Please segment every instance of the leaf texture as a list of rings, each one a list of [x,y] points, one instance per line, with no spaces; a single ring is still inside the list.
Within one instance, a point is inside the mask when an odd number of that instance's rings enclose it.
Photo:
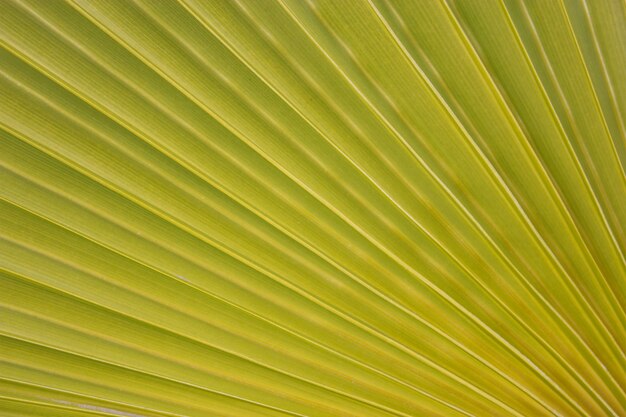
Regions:
[[[626,114],[626,3],[620,0],[357,0],[161,0],[2,0],[0,12],[0,416],[545,416],[626,416]]]

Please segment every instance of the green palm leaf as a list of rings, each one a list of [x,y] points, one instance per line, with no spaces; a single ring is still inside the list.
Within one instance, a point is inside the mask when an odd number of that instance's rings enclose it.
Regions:
[[[626,416],[626,175],[626,4],[620,0],[428,0],[424,1],[236,0],[1,0],[0,13],[0,416]]]

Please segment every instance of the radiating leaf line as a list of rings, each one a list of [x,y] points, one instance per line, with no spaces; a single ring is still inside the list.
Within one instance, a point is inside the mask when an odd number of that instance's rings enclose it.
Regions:
[[[461,204],[451,192],[450,194],[454,201],[458,202],[459,207],[466,213],[467,213],[469,218],[472,219],[472,222],[476,222],[476,223],[485,236],[487,236],[486,233],[482,227],[481,228],[470,213],[466,211],[467,209],[463,206],[462,202]],[[498,253],[502,254],[503,258],[505,258],[506,261],[516,272],[517,270],[504,255],[501,251],[498,251]],[[413,153],[414,156],[420,161],[421,165],[425,165],[423,161],[422,161],[420,157]],[[497,244],[493,243],[493,247],[498,249]],[[448,191],[447,187],[444,186],[446,185],[441,185],[446,189],[444,190]],[[436,179],[436,174],[433,173],[433,175]],[[407,144],[406,146],[409,146],[409,150],[410,149],[410,145]],[[488,238],[489,241],[492,242],[491,239]],[[400,135],[398,134],[396,133],[396,135]],[[575,334],[577,333],[575,332],[574,332]],[[531,287],[532,289],[532,284]],[[533,290],[534,292],[534,287]]]
[[[572,230],[575,234],[577,231],[575,225],[572,223],[571,226],[573,228]],[[581,245],[585,245],[585,243],[581,240],[579,240],[579,241]],[[389,5],[391,11],[394,11],[393,6]],[[595,259],[591,258],[591,262],[592,262],[596,263]],[[542,169],[547,172],[545,165]],[[451,18],[455,20],[458,22],[458,20],[454,17]],[[557,195],[556,198],[561,199],[561,197]],[[531,148],[529,151],[530,152],[534,153]],[[563,203],[565,209],[567,207],[566,206],[564,202]],[[508,106],[505,104],[503,104],[503,108],[504,107]],[[541,160],[537,162],[541,165]],[[470,43],[469,47],[467,48],[472,48]],[[498,90],[497,89],[494,84],[494,89]],[[489,74],[487,73],[485,69],[485,74]],[[452,16],[453,16],[452,12],[450,12]],[[612,297],[615,297],[614,293]],[[572,217],[572,222],[573,222],[573,218]],[[609,290],[610,292],[610,287]]]
[[[539,51],[541,52],[543,61],[549,70],[552,81],[556,88],[561,102],[567,111],[568,122],[573,127],[576,137],[580,138],[582,135],[579,130],[576,122],[567,103],[567,101],[545,51],[544,50],[531,18],[523,2],[519,4],[524,12],[524,16],[529,23],[533,31],[534,40],[539,47]],[[622,262],[626,262],[624,252],[621,245],[617,243],[616,238],[612,232],[612,229],[606,218],[599,199],[593,189],[588,175],[582,166],[578,155],[572,147],[572,152],[579,164],[581,173],[584,177],[585,181],[589,188],[591,194],[598,207],[599,212],[606,224],[607,231],[611,234],[613,240],[615,241],[616,247],[620,254]],[[517,32],[514,23],[510,21],[511,27]],[[619,179],[623,182],[626,180],[626,176]],[[541,81],[537,78],[538,84],[542,85]],[[546,101],[550,101],[546,92]],[[523,45],[522,39],[519,39],[520,44]],[[568,138],[565,132],[563,137]],[[590,159],[588,155],[584,155],[588,159]],[[503,3],[503,6],[506,10],[506,6]],[[558,118],[555,112],[555,118]],[[558,123],[562,128],[562,124]]]
[[[303,417],[303,415],[283,410],[264,404],[253,401],[230,394],[212,390],[207,388],[188,383],[164,376],[147,372],[143,370],[137,369],[107,361],[103,361],[96,358],[74,352],[31,340],[26,339],[19,337],[0,331],[0,336],[10,338],[48,349],[63,352],[70,355],[79,357],[102,363],[120,368],[147,375],[161,379],[173,382],[177,384],[188,386],[196,389],[231,398],[240,401],[283,413],[289,415]]]
[[[623,253],[619,249],[620,247],[616,240],[614,235],[611,230],[611,229],[606,220],[599,205],[598,199],[596,198],[592,188],[591,188],[589,179],[585,174],[585,172],[580,163],[578,163],[582,174],[586,181],[586,183],[589,187],[590,192],[596,202],[600,215],[602,216],[608,232],[609,232],[612,238],[616,248],[621,257],[622,261],[624,260]],[[543,55],[543,58],[546,64],[551,71],[551,76],[554,82],[557,87],[562,101],[567,106],[565,98],[562,91],[559,86],[558,82],[549,62],[544,50],[540,46],[540,49]],[[525,16],[531,24],[531,27],[534,27],[532,23],[531,18],[528,14],[524,5],[520,3],[521,6],[525,12]],[[623,349],[618,351],[622,361],[625,358]],[[541,43],[535,31],[533,36],[536,36],[537,45],[541,46]],[[620,311],[624,312],[624,307],[618,303],[618,307]],[[570,118],[574,117],[568,113],[571,121],[572,125],[575,126],[575,122]],[[580,135],[580,131],[575,134]],[[549,101],[549,100],[546,95],[546,100]],[[567,137],[564,132],[564,137],[568,138]],[[619,343],[617,343],[617,347],[619,348]],[[545,89],[541,91],[545,93]],[[514,27],[513,23],[510,24]],[[579,159],[575,156],[576,160]]]
[[[78,397],[89,401],[93,403],[94,401],[98,402],[105,403],[111,407],[118,407],[119,409],[130,408],[134,409],[143,413],[150,413],[150,415],[176,417],[182,417],[182,414],[176,414],[143,408],[132,405],[116,402],[90,395],[84,395],[69,391],[21,381],[10,378],[1,377],[0,382],[6,382],[25,387],[32,387],[40,390],[44,390],[57,393],[61,393]],[[86,408],[78,409],[71,406],[75,404],[79,407],[79,403],[61,402],[63,400],[57,400],[56,402],[59,407],[65,409],[70,409],[78,411],[90,412],[93,411],[98,412],[97,408],[84,409]],[[26,399],[25,401],[32,401],[42,405],[52,405],[47,402]],[[0,397],[0,398],[9,399],[14,401],[25,400],[17,397]],[[108,410],[113,410],[115,409],[107,407]],[[116,410],[122,413],[125,411]],[[39,398],[42,400],[45,398]]]
[[[561,271],[561,272],[566,274],[565,276],[570,278],[570,282],[574,287],[582,298],[582,300],[586,300],[585,299],[577,288],[577,286],[571,280],[571,278],[567,272],[563,268],[558,261],[559,260],[554,257],[553,253],[551,258],[558,263],[557,266]],[[540,235],[535,228],[531,225],[531,229],[535,230],[535,235],[541,240],[542,240]],[[545,243],[545,242],[541,241],[543,247],[544,246],[551,254],[551,252]],[[586,305],[588,306],[586,307],[592,310],[590,311],[594,311],[591,306]],[[520,204],[516,204],[520,210],[524,210],[518,205]],[[403,53],[408,54],[408,53],[405,48]],[[412,65],[417,65],[414,61]],[[609,337],[611,337],[611,335],[609,332]],[[613,341],[615,342],[614,338]]]
[[[451,405],[437,399],[426,393],[421,390],[413,388],[421,394],[437,400],[437,401],[450,407],[455,409],[455,407]],[[59,262],[63,262],[63,259],[58,259],[47,253],[42,253],[42,255],[52,258]],[[31,247],[27,246],[23,246],[32,252],[37,253],[39,252]],[[267,366],[276,371],[283,372],[273,368],[271,366],[262,364],[258,362],[254,361],[256,363],[263,366]],[[161,326],[152,323],[146,322],[149,324],[154,326],[158,328],[162,328]],[[126,314],[119,311],[114,310],[116,313],[126,315]],[[72,268],[78,268],[74,265],[66,264]],[[187,337],[179,333],[180,339]],[[240,355],[232,352],[224,351],[238,356]],[[106,307],[100,304],[95,304],[101,307],[105,308]],[[139,319],[135,317],[130,317],[139,320],[144,321],[143,319]],[[252,360],[251,358],[241,357],[245,359]],[[13,274],[16,274],[15,270],[10,272]],[[21,246],[21,244],[14,242],[13,243]],[[289,374],[293,377],[297,378],[295,375]],[[199,340],[198,340],[199,343],[205,343]],[[213,348],[222,349],[217,347],[213,346]],[[89,302],[87,299],[83,301]],[[172,331],[167,329],[164,328],[165,330]],[[309,381],[310,384],[314,382]],[[8,241],[12,241],[9,238]],[[365,402],[365,400],[359,400]],[[65,291],[61,290],[57,290],[60,291]],[[70,294],[67,295],[70,296]]]
[[[550,113],[558,127],[565,144],[573,159],[576,163],[576,167],[585,183],[587,192],[591,197],[603,221],[604,226],[610,235],[623,263],[626,263],[623,253],[604,214],[599,201],[588,178],[577,154],[573,148],[563,127],[563,125],[541,81],[532,63],[527,51],[516,27],[512,20],[503,0],[501,0],[502,7],[507,17],[507,22],[514,34],[517,42],[524,54],[524,57],[528,63],[528,68],[531,69],[533,75],[545,101],[549,105]],[[565,99],[561,90],[559,89],[561,100],[565,103]],[[543,57],[549,68],[550,66],[549,61],[545,55]],[[620,310],[624,312],[624,307],[620,305]],[[556,79],[553,73],[552,74],[553,79]],[[538,39],[536,43],[540,44]],[[571,123],[575,126],[575,122]]]
[[[330,348],[328,348],[313,341],[309,340],[293,331],[285,328],[279,324],[277,324],[246,310],[240,306],[234,305],[230,302],[210,293],[203,289],[192,284],[185,280],[183,283],[190,286],[206,295],[210,296],[244,311],[245,313],[250,314],[275,326],[280,328],[285,331],[295,335],[323,348],[328,350],[337,355],[345,358],[374,371],[386,377],[402,384],[419,393],[435,400],[452,408],[457,409],[454,406],[438,399],[418,388],[410,384],[388,375],[378,370],[368,366],[367,365],[353,359],[349,358],[345,355]],[[180,280],[164,272],[161,272],[173,279]],[[456,410],[462,412],[462,410],[458,409]]]
[[[328,206],[328,204],[324,202],[322,198],[314,194],[310,188],[302,184],[297,178],[290,174],[285,174],[288,176],[293,180],[298,183],[310,193],[313,195],[324,204]],[[352,222],[350,222],[348,218],[343,215],[339,215],[339,216],[350,224],[352,223],[353,227],[354,227],[358,230],[359,228],[355,226]],[[394,254],[388,251],[389,250],[384,250],[385,253],[389,256],[397,260],[400,258],[398,258],[392,255]],[[365,237],[373,243],[380,248],[379,244],[375,243],[375,239],[374,241],[373,238],[366,236]],[[285,172],[284,170],[277,165],[277,163],[270,161],[282,171]],[[401,265],[406,269],[408,265],[401,261]],[[403,308],[402,307],[403,311],[404,311],[412,315],[413,315],[413,313]],[[416,274],[418,272],[412,269],[410,270],[409,270],[412,274]],[[457,308],[461,305],[457,303],[453,303]],[[469,313],[467,310],[463,309],[461,311],[465,310],[464,312],[465,314]],[[160,71],[155,68],[152,68],[157,72],[161,73]],[[470,316],[474,318],[472,319],[477,319],[477,317],[472,315]],[[443,334],[442,335],[447,338],[450,336]],[[538,369],[535,365],[533,369],[537,370]],[[257,149],[257,152],[261,153],[263,152]],[[505,378],[510,381],[509,376]],[[210,111],[205,108],[205,111],[209,112]],[[197,104],[199,105],[197,101],[193,100]],[[223,124],[225,124],[225,122],[219,121]],[[336,210],[330,207],[332,211]],[[514,352],[515,354],[519,354],[519,352]],[[480,358],[481,362],[486,363],[481,359]],[[497,372],[501,375],[500,371],[495,371]],[[466,348],[461,347],[464,351]],[[172,81],[168,79],[169,82],[172,83]],[[389,301],[389,299],[385,297],[386,300]],[[423,319],[419,318],[417,318],[421,321]],[[233,130],[229,127],[228,127],[231,131]],[[441,295],[441,294],[438,290],[437,292]],[[236,132],[237,136],[239,136],[238,132],[237,134]],[[215,116],[213,115],[213,117],[217,117]],[[459,345],[460,347],[463,345]],[[430,284],[426,284],[429,285],[430,287]],[[120,42],[119,39],[118,42]],[[472,356],[474,356],[473,353]]]
[[[151,327],[170,333],[177,337],[182,341],[189,340],[226,354],[265,368],[298,380],[329,391],[337,395],[351,399],[391,413],[400,416],[406,416],[406,414],[397,410],[393,410],[380,404],[342,392],[326,385],[321,385],[311,380],[307,380],[292,373],[286,372],[269,365],[259,362],[259,361],[214,345],[210,345],[198,339],[193,338],[188,335],[184,335],[143,319],[129,316],[122,312],[110,309],[100,304],[94,303],[61,290],[55,289],[54,290],[61,293],[66,297],[76,298],[85,303],[93,304],[100,308],[108,310],[123,317],[127,317]],[[21,280],[32,281],[27,278],[19,276]],[[37,252],[33,248],[27,247],[31,252]],[[17,275],[15,272],[9,271],[12,275]],[[50,257],[50,255],[43,253],[44,256]],[[73,268],[77,268],[75,266],[67,265]],[[81,331],[86,333],[85,329]],[[46,285],[42,286],[50,288]]]
[[[75,264],[71,263],[66,263],[52,255],[46,252],[40,252],[36,249],[27,244],[22,246],[28,249],[34,253],[40,253],[44,256],[49,257],[59,262],[64,263],[70,267],[74,268],[78,271],[82,270]],[[250,358],[246,359],[252,360],[256,363],[263,366],[267,366],[271,368],[271,365],[266,365],[259,362]],[[148,323],[159,328],[165,328],[155,323],[150,322]],[[96,274],[89,271],[81,271],[87,274],[91,275]],[[126,314],[118,310],[112,310],[120,314],[126,315]],[[241,356],[241,355],[236,353],[225,350],[225,351],[236,355]],[[130,317],[139,320],[145,321],[144,319],[140,319],[136,317]],[[182,339],[188,336],[186,336],[179,334]],[[197,341],[204,344],[206,342],[199,340]],[[223,349],[216,346],[212,346],[218,349]],[[23,245],[15,242],[14,243],[21,246]],[[173,330],[167,330],[175,333],[177,333]],[[283,372],[277,369],[273,369],[279,372]],[[296,377],[294,374],[288,374],[294,377]],[[207,325],[213,325],[207,322],[206,322]],[[99,277],[98,279],[103,279],[103,277]],[[158,300],[152,300],[154,301],[158,303]],[[103,307],[105,307],[100,304],[96,304]],[[228,329],[223,329],[224,331],[228,331]],[[8,241],[12,241],[9,237]],[[132,291],[131,289],[127,291]],[[331,372],[333,370],[328,370]],[[197,318],[201,320],[201,318]],[[244,358],[246,356],[242,356]],[[366,401],[360,400],[366,402]]]
[[[428,359],[411,349],[381,333],[378,330],[370,328],[368,325],[342,313],[326,303],[307,293],[282,279],[278,278],[272,273],[268,273],[262,268],[255,266],[254,263],[250,264],[246,261],[242,262],[263,274],[281,283],[291,290],[321,306],[334,314],[379,338],[392,346],[426,364],[430,367],[474,391],[507,409],[510,409],[503,404],[473,385],[469,382]],[[228,254],[241,261],[239,257],[227,251]],[[55,223],[52,219],[47,220]],[[45,187],[44,183],[39,185]],[[515,411],[513,414],[519,415]],[[62,227],[66,228],[66,226],[60,225]],[[41,216],[39,213],[34,214]]]
[[[241,58],[240,57],[240,59],[241,59]],[[597,394],[596,393],[596,395],[597,395]]]
[[[481,68],[484,70],[483,73],[483,75],[484,73],[487,79],[488,77],[493,84],[493,81],[486,70],[487,69]],[[459,25],[459,23],[457,19],[456,19],[451,11],[449,11],[452,20],[456,21],[457,25]],[[596,398],[602,402],[603,402],[603,399],[602,398],[598,396],[598,394],[594,392],[594,394],[596,397]],[[473,49],[473,48],[469,42],[468,40],[467,47],[469,49]],[[564,206],[565,204],[565,203],[557,194],[557,198],[562,201],[561,202]],[[389,7],[391,11],[394,11],[393,7],[394,6],[390,4]],[[499,94],[499,92],[497,92],[497,88],[494,83],[493,86],[493,87],[495,91]],[[542,168],[544,172],[547,172],[547,170],[544,165]],[[554,186],[554,184],[551,180],[550,182],[550,186]],[[615,294],[613,294],[613,297],[616,302]],[[543,339],[539,338],[538,340],[542,341],[544,343]],[[584,244],[585,243],[581,241],[578,241],[582,244]],[[537,162],[541,165],[542,164],[541,161]],[[592,257],[592,262],[596,262],[595,261]],[[511,118],[514,119],[514,118],[511,114]],[[528,152],[533,152],[532,149]],[[460,25],[458,29],[462,30],[460,27]],[[502,105],[506,107],[506,104],[504,104]],[[572,225],[574,224],[572,218]],[[588,386],[588,388],[592,388],[590,387]],[[618,306],[620,305],[618,304],[617,304]],[[536,336],[534,337],[539,337],[537,336]],[[610,292],[610,287],[609,290]]]
[[[0,402],[5,401],[12,402],[20,404],[37,405],[44,409],[49,410],[49,409],[62,410],[68,412],[76,412],[81,415],[109,416],[112,414],[103,412],[99,412],[95,410],[83,410],[68,406],[58,404],[54,404],[47,402],[31,400],[20,398],[16,398],[4,395],[0,395]]]
[[[188,285],[206,295],[210,297],[218,300],[223,303],[227,304],[242,311],[243,314],[250,315],[266,322],[310,343],[329,351],[336,355],[349,360],[360,366],[365,367],[385,377],[402,384],[423,395],[428,396],[433,399],[436,399],[418,388],[411,385],[392,376],[386,374],[363,363],[363,362],[350,358],[343,354],[331,348],[322,345],[276,323],[262,317],[257,314],[242,307],[235,305],[228,301],[216,295],[212,294],[193,284],[186,280],[182,280],[164,272],[169,278],[182,282],[184,285]],[[454,408],[451,404],[442,403]],[[63,259],[56,259],[61,263]],[[21,245],[19,243],[15,242],[17,245]],[[100,279],[106,279],[103,277],[99,278]],[[128,292],[133,290],[127,289]],[[34,248],[32,252],[36,252]],[[141,295],[139,292],[137,295]],[[153,301],[158,302],[158,300]]]
[[[586,0],[581,0],[580,2],[583,6],[588,26],[592,36],[594,48],[597,54],[598,60],[602,68],[602,74],[611,98],[612,109],[618,122],[619,131],[622,137],[626,137],[626,126],[617,102],[616,95],[610,75],[608,71],[603,52],[598,40],[589,9],[589,6]],[[622,164],[622,170],[624,170],[623,163]],[[620,140],[617,138],[613,140]]]
[[[576,47],[576,51],[581,64],[583,66],[587,82],[591,91],[593,92],[594,102],[594,106],[602,121],[605,132],[608,137],[612,137],[606,118],[606,117],[602,111],[596,90],[592,81],[591,77],[578,41],[573,28],[570,17],[562,0],[560,0],[559,4],[561,12],[565,18],[569,32]],[[622,179],[626,180],[626,172],[621,163],[614,141],[608,141],[611,145],[617,163],[620,168]],[[604,63],[603,62],[600,56],[600,64]]]
[[[0,326],[0,415],[136,415],[337,416],[621,415],[625,412],[626,264],[622,228],[625,191],[621,68],[623,31],[617,26],[625,5],[569,0],[542,4],[513,1],[392,3],[381,0],[360,0],[344,6],[327,0],[204,2],[189,0],[107,2],[100,0],[12,0],[0,5]]]
[[[462,26],[448,5],[447,1],[442,1],[451,20],[455,22],[455,26],[463,40],[464,44],[479,68],[485,79],[487,79],[492,90],[497,97],[499,103],[508,116],[511,124],[515,126],[517,132],[528,153],[535,162],[535,167],[539,167],[538,172],[541,172],[542,178],[547,188],[553,191],[551,195],[560,207],[561,213],[567,221],[571,231],[576,236],[578,245],[585,248],[585,253],[588,257],[588,260],[599,270],[599,277],[607,288],[607,290],[615,302],[614,305],[618,307],[622,317],[626,316],[624,310],[619,303],[616,295],[606,281],[607,278],[603,275],[597,262],[576,225],[575,219],[568,205],[560,193],[554,181],[550,177],[547,168],[533,148],[524,130],[515,116],[513,110],[507,105],[502,93],[495,82],[493,78],[489,73],[472,44],[465,34]],[[618,246],[616,248],[624,260]]]
[[[443,105],[451,116],[455,123],[473,145],[477,153],[486,161],[486,157],[472,140],[467,132],[448,106],[443,102],[443,98],[437,93],[435,88],[426,77],[397,37],[371,0],[367,0],[383,23],[386,28],[397,43],[399,47],[412,65],[429,86],[436,96],[441,100]],[[510,196],[512,203],[518,210],[528,226],[559,269],[565,276],[569,277],[569,275],[552,252],[526,214],[521,206],[517,201],[513,194],[492,166],[487,161],[486,163],[490,170],[493,174],[506,194]],[[543,375],[552,386],[560,392],[564,393],[560,387],[545,375]],[[581,412],[583,412],[581,407],[570,397],[564,397],[569,401]],[[585,301],[583,294],[578,292],[579,296]],[[528,362],[530,366],[535,366],[532,362]],[[614,338],[612,342],[616,343]],[[610,332],[607,331],[610,337]],[[573,284],[576,289],[577,287]]]
[[[533,223],[527,215],[517,199],[499,174],[491,164],[475,142],[472,139],[467,131],[449,107],[438,93],[422,71],[411,57],[406,49],[400,42],[373,3],[370,2],[370,6],[375,10],[378,17],[383,21],[385,26],[411,64],[422,79],[428,84],[430,89],[441,102],[443,106],[450,115],[455,124],[472,145],[472,147],[480,157],[486,170],[499,188],[509,200],[512,206],[516,208],[528,229],[549,257],[554,265],[567,280],[568,284],[573,287],[575,292],[580,298],[587,309],[596,319],[611,341],[617,346],[617,342],[594,310],[590,305],[570,275],[541,236],[539,232]]]
[[[107,360],[105,362],[124,369],[129,369],[143,374],[150,375],[166,380],[186,385],[193,386],[204,391],[230,396],[230,394],[219,392],[207,387],[182,381],[173,377],[158,373],[150,372],[144,369],[133,367],[120,363]],[[32,340],[28,340],[21,336],[12,334],[5,335],[20,340],[24,340],[34,344],[65,352],[70,354],[95,360],[90,354],[81,353],[77,351],[69,351],[56,346],[48,345],[40,341]],[[31,313],[27,313],[18,308],[10,307],[9,310],[19,311],[30,316],[37,317],[42,321],[46,321],[52,324],[58,324],[64,327],[87,334],[94,333],[83,329],[75,328],[66,324],[58,323],[51,319],[42,317]],[[132,347],[119,341],[114,341],[99,335],[92,334],[96,339],[100,338],[107,341],[112,345],[117,345],[132,349]],[[251,403],[256,403],[265,407],[272,409],[273,407],[245,398],[239,397],[239,400]],[[179,360],[169,359],[161,358],[166,361],[179,362]],[[145,354],[154,355],[154,353],[149,353],[148,349],[143,349]],[[402,413],[394,412],[395,415],[405,415]],[[281,394],[288,398],[287,394]],[[242,380],[237,382],[241,384]]]

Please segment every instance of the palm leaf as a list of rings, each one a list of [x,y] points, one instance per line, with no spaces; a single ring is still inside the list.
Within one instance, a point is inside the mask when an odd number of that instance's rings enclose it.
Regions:
[[[46,416],[626,416],[626,236],[626,125],[626,5],[620,0],[387,1],[217,0],[3,0],[0,4],[0,318],[0,416]]]

